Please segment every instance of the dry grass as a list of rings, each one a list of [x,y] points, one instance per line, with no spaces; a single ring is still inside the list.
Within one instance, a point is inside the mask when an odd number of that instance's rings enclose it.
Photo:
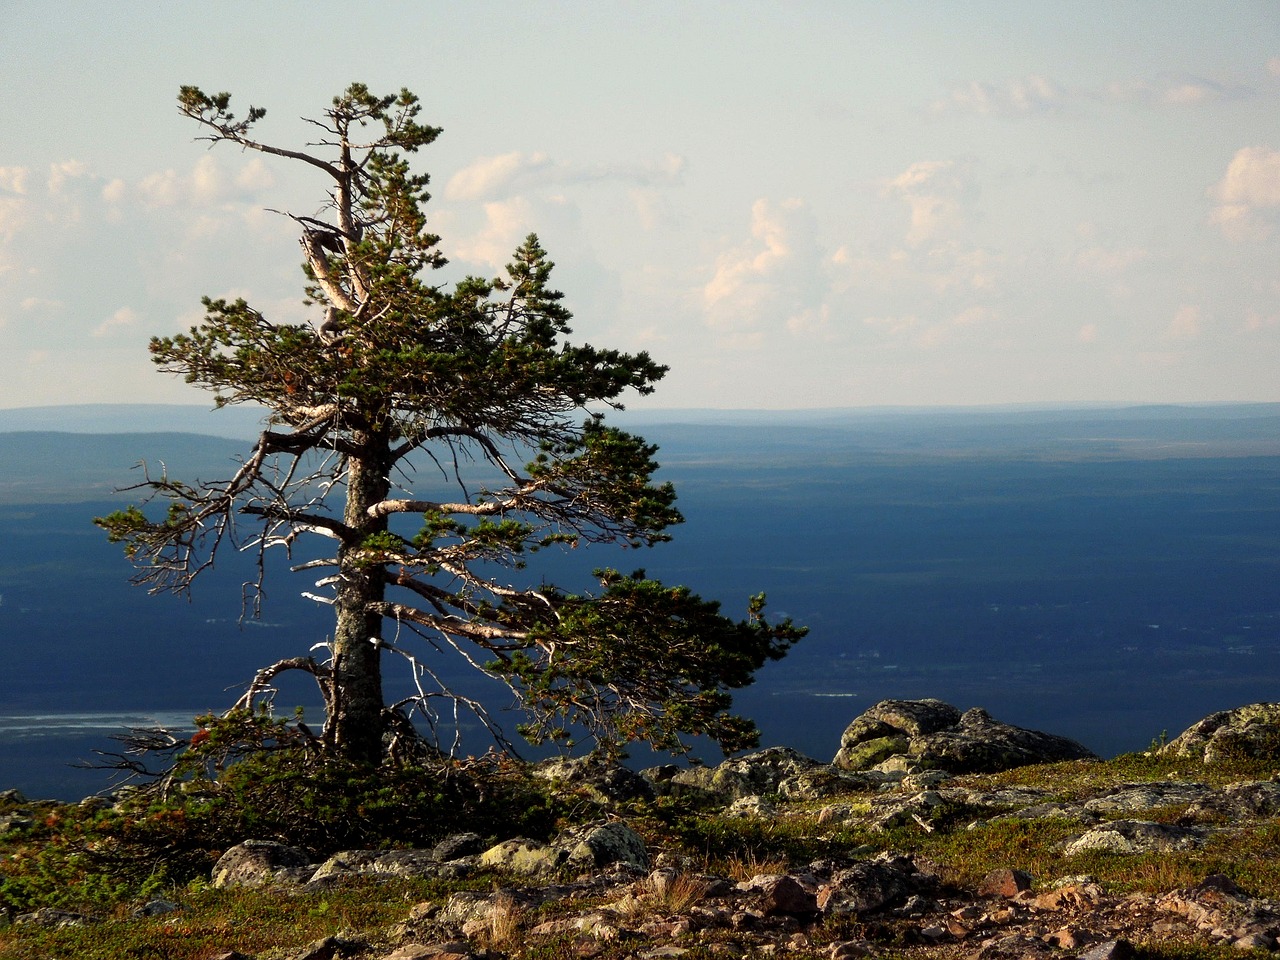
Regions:
[[[740,882],[745,882],[758,875],[782,874],[789,871],[789,863],[785,857],[758,857],[756,852],[753,850],[741,855],[729,858],[725,864],[725,871],[730,878]]]
[[[681,914],[687,912],[691,907],[705,898],[711,886],[707,881],[693,874],[680,873],[672,876],[658,874],[651,877],[646,881],[656,905],[666,914]]]
[[[510,950],[522,944],[521,933],[525,912],[510,894],[504,891],[498,893],[494,898],[485,919],[487,923],[481,935],[486,949],[498,951]]]

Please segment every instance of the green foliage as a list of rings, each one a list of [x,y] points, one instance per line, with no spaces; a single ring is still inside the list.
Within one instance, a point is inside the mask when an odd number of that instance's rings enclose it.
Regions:
[[[782,657],[803,632],[788,621],[770,625],[764,617],[764,596],[752,598],[748,619],[736,622],[721,616],[719,603],[703,600],[684,587],[670,587],[637,571],[628,577],[610,569],[595,572],[605,591],[596,597],[558,597],[556,621],[542,621],[533,632],[539,646],[552,652],[541,659],[513,656],[494,662],[490,668],[516,683],[538,723],[523,732],[536,742],[557,738],[566,728],[585,727],[605,750],[621,751],[628,742],[645,741],[662,750],[681,752],[687,749],[681,734],[710,737],[728,753],[755,745],[759,736],[752,722],[729,714],[730,690],[746,686],[765,661]],[[593,698],[615,697],[617,702],[607,704],[610,726],[604,730],[596,720]]]

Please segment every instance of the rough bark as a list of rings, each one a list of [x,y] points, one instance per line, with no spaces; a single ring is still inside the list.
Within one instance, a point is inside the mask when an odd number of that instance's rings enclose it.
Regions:
[[[365,562],[360,546],[369,536],[387,530],[387,519],[372,513],[369,508],[385,499],[389,489],[387,461],[389,444],[385,433],[369,432],[356,436],[356,442],[371,453],[382,453],[364,458],[349,457],[347,464],[347,493],[344,522],[355,538],[340,547],[335,632],[333,643],[335,710],[327,730],[334,751],[348,760],[376,764],[382,756],[383,702],[380,662],[383,618],[378,606],[385,600],[386,579],[380,565]]]

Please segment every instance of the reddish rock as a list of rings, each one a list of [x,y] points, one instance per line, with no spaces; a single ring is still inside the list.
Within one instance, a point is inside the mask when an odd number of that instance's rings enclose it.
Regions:
[[[998,897],[1010,899],[1022,892],[1030,890],[1034,879],[1024,871],[1004,868],[995,870],[987,874],[978,886],[977,895],[981,897]]]
[[[797,915],[801,916],[819,912],[816,897],[791,876],[781,875],[767,878],[760,886],[762,897],[762,910],[765,916],[773,916],[778,914]]]

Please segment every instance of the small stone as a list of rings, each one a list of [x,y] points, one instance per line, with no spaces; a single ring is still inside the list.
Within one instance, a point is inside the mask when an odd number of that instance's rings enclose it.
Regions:
[[[1090,938],[1081,932],[1070,927],[1064,927],[1045,936],[1044,940],[1057,948],[1067,950],[1076,949],[1090,942]]]
[[[949,933],[954,937],[961,940],[965,939],[972,933],[971,928],[958,920],[951,918],[947,920],[946,926]]]
[[[466,960],[472,956],[468,945],[460,942],[446,942],[427,945],[416,943],[412,943],[403,945],[391,953],[384,956],[381,960],[449,960],[449,958],[459,958],[459,960]]]

